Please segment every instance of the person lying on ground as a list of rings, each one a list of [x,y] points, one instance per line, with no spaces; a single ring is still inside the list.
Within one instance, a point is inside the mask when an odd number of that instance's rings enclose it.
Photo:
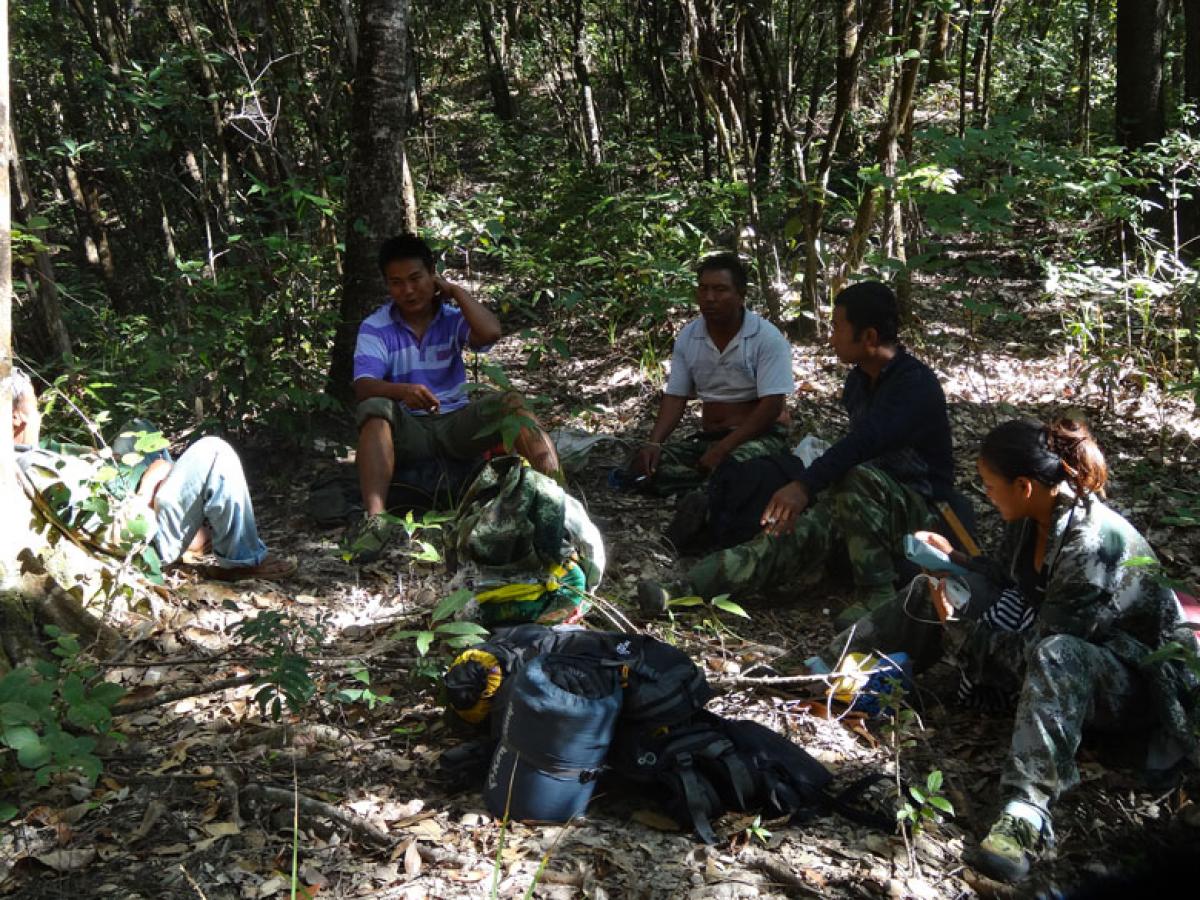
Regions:
[[[253,578],[278,579],[293,574],[296,563],[270,554],[258,534],[251,498],[238,455],[224,440],[208,436],[194,443],[173,463],[166,454],[149,455],[132,466],[84,447],[48,442],[40,446],[41,417],[37,397],[27,373],[13,369],[13,432],[18,464],[33,483],[57,521],[97,548],[122,555],[140,543],[149,542],[164,566],[177,562],[189,548],[198,549],[210,543],[219,565],[201,570],[206,576],[226,580]]]
[[[502,336],[501,326],[495,315],[461,286],[448,282],[436,272],[433,254],[426,241],[409,233],[384,240],[377,258],[389,299],[362,322],[358,333],[353,371],[359,433],[356,459],[365,517],[352,528],[348,540],[357,563],[377,559],[395,532],[385,515],[389,484],[398,465],[433,458],[473,459],[500,443],[500,424],[507,416],[522,422],[513,448],[543,474],[558,475],[559,461],[552,441],[516,392],[479,391],[468,399],[463,349],[486,350]]]
[[[748,273],[735,253],[716,253],[704,258],[698,266],[697,302],[702,315],[681,329],[674,344],[668,380],[650,436],[630,464],[633,476],[644,476],[647,489],[664,496],[696,487],[726,459],[746,459],[786,449],[787,396],[794,391],[790,345],[778,328],[745,307]],[[679,425],[691,397],[701,400],[701,433],[682,440],[665,443]]]
[[[843,289],[835,299],[830,343],[840,361],[850,366],[841,399],[850,419],[848,433],[772,495],[761,518],[762,531],[750,541],[706,555],[689,569],[683,581],[665,587],[647,579],[637,585],[643,612],[659,611],[672,595],[758,594],[792,589],[819,578],[836,545],[845,546],[853,575],[856,602],[849,614],[859,614],[893,595],[904,535],[914,530],[941,528],[938,503],[949,503],[960,516],[970,519],[969,508],[953,489],[952,435],[944,393],[934,371],[908,353],[898,339],[898,309],[895,294],[885,284],[867,281]],[[792,471],[802,466],[789,458]]]
[[[1178,659],[1153,660],[1152,654],[1175,642],[1195,653],[1199,648],[1174,591],[1164,585],[1149,543],[1129,522],[1099,499],[1108,476],[1104,457],[1084,424],[1064,420],[1048,424],[1017,420],[999,425],[984,438],[976,465],[990,501],[1006,524],[1003,539],[994,558],[969,560],[936,534],[917,535],[969,570],[948,592],[946,580],[920,575],[907,589],[831,643],[823,657],[836,660],[845,650],[909,653],[918,672],[945,655],[959,669],[958,699],[968,705],[1016,710],[1010,748],[1001,779],[1005,803],[997,820],[968,861],[990,877],[1019,881],[1052,837],[1050,806],[1080,780],[1075,758],[1083,732],[1104,734],[1106,746],[1132,736],[1148,770],[1162,777],[1187,757],[1200,762],[1200,680]],[[966,605],[956,610],[949,603],[955,594]]]

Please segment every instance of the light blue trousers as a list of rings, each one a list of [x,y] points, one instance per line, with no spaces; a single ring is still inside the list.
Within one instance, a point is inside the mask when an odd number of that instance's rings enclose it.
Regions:
[[[204,437],[188,448],[175,463],[156,495],[156,517],[158,530],[154,542],[162,562],[168,564],[178,559],[207,519],[212,533],[213,551],[223,567],[253,566],[261,563],[268,551],[258,535],[252,503],[239,457],[225,441],[216,437]]]

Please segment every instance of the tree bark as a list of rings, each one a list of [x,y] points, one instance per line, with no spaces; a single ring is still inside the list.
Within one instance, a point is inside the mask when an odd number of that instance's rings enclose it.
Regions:
[[[878,139],[876,155],[883,176],[888,179],[895,176],[898,153],[898,139],[902,128],[911,113],[920,61],[919,57],[903,61],[894,79],[887,117],[884,122]],[[862,262],[875,217],[877,188],[868,184],[863,191],[843,263],[834,280],[832,291],[836,294]],[[919,0],[907,0],[904,12],[899,21],[896,35],[908,35],[904,49],[921,51],[927,30],[915,14],[915,7]],[[902,253],[902,235],[898,233],[898,215],[893,198],[889,196],[887,207],[886,239],[893,245],[893,251]]]
[[[1078,110],[1078,128],[1077,132],[1080,145],[1085,153],[1090,152],[1090,134],[1091,120],[1090,116],[1092,97],[1092,58],[1094,39],[1094,26],[1096,14],[1096,0],[1087,0],[1084,20],[1081,24],[1079,59],[1079,76],[1080,90]]]
[[[48,251],[35,249],[31,272],[36,284],[31,288],[51,355],[66,359],[72,355],[72,343],[63,318],[53,266]],[[40,239],[45,237],[41,229],[32,227],[30,223],[36,218],[37,212],[31,184],[24,166],[15,127],[9,131],[11,170],[16,189],[15,211],[28,232]]]
[[[331,361],[329,392],[348,402],[352,395],[353,354],[358,326],[370,308],[379,302],[382,291],[374,257],[381,240],[406,230],[407,214],[403,197],[403,143],[406,135],[408,81],[406,76],[409,0],[363,0],[359,26],[359,63],[354,80],[345,235],[346,250],[343,294]]]
[[[493,109],[499,119],[510,121],[516,118],[516,105],[512,95],[503,56],[494,35],[492,23],[495,13],[492,3],[487,0],[477,0],[475,3],[488,71],[488,79],[493,101]]]
[[[1118,0],[1116,21],[1117,37],[1116,64],[1116,137],[1119,144],[1129,150],[1135,150],[1163,138],[1165,124],[1162,68],[1163,44],[1169,1],[1165,0]]]
[[[881,15],[884,0],[872,0],[865,14],[861,28],[857,25],[856,12],[857,0],[838,0],[839,57],[838,55],[835,107],[812,188],[805,224],[806,257],[805,268],[805,296],[820,319],[820,256],[819,243],[826,201],[826,193],[840,133],[849,114],[856,94],[863,49]]]
[[[572,66],[580,97],[580,107],[581,123],[585,144],[587,162],[593,166],[599,166],[603,160],[600,128],[594,100],[586,41],[584,12],[582,0],[574,0],[572,15]]]
[[[936,16],[933,31],[933,38],[928,56],[929,60],[927,75],[929,85],[942,82],[949,80],[949,73],[946,63],[946,58],[949,50],[951,18],[949,13],[943,9],[938,9]]]

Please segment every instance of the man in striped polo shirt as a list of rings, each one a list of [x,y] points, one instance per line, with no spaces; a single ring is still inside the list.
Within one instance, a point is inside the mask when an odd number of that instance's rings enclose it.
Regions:
[[[390,539],[393,528],[383,515],[395,466],[436,457],[472,459],[498,444],[500,419],[512,415],[526,421],[514,441],[514,449],[542,472],[553,475],[559,466],[554,446],[516,393],[481,392],[468,400],[463,349],[486,350],[502,335],[496,316],[460,285],[452,284],[436,273],[432,251],[423,239],[405,233],[382,242],[378,262],[390,300],[363,321],[358,333],[353,370],[359,434],[356,463],[366,515],[349,536],[356,562],[368,562],[378,557]]]

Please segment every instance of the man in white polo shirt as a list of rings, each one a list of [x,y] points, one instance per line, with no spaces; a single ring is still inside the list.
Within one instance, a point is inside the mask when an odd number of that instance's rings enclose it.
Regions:
[[[631,464],[632,475],[646,477],[645,487],[656,494],[667,495],[699,486],[724,460],[741,461],[787,450],[787,421],[786,398],[794,389],[789,342],[776,327],[744,306],[748,279],[746,269],[735,253],[717,253],[704,258],[698,266],[697,299],[701,314],[680,331],[673,350],[670,373],[653,429]],[[675,431],[692,396],[701,400],[701,432],[667,444],[667,438]],[[703,521],[703,496],[688,504]]]

